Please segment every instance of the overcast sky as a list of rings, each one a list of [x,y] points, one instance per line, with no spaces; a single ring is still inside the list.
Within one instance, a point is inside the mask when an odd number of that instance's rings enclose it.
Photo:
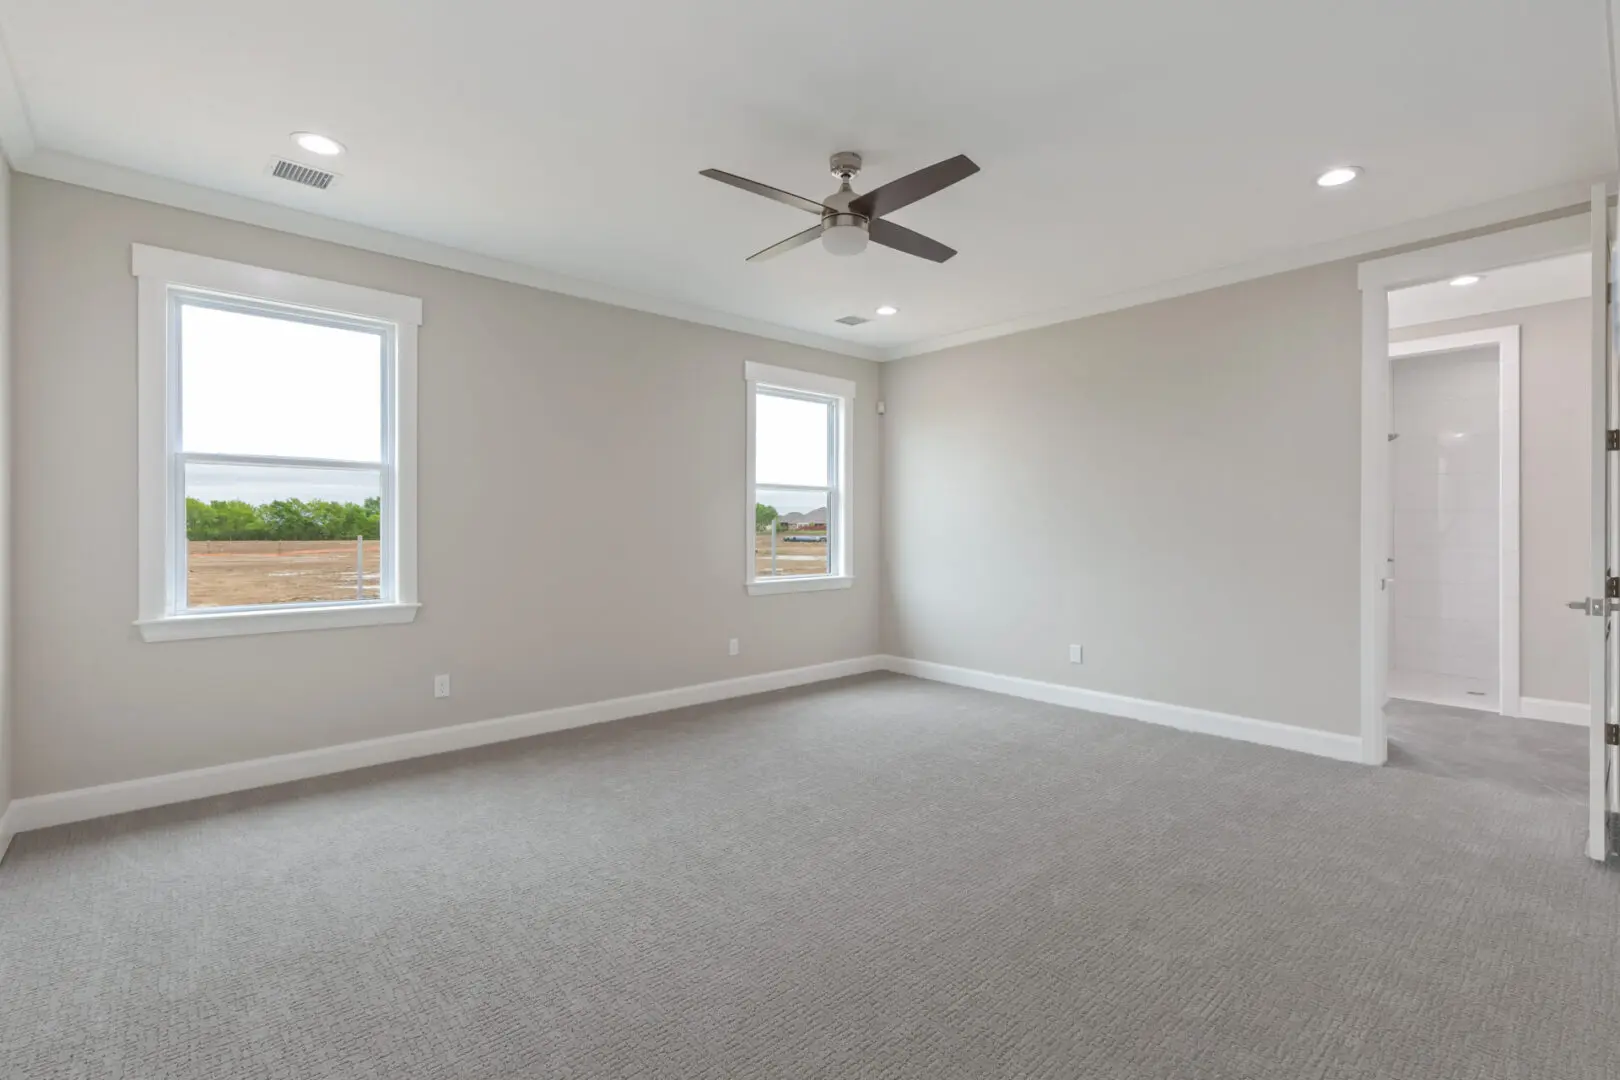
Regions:
[[[379,462],[381,450],[382,338],[377,334],[294,322],[187,304],[182,307],[182,440],[186,452],[292,456],[354,462]],[[379,495],[376,473],[338,469],[310,469],[193,463],[187,468],[186,495],[206,501],[238,499],[256,505],[289,498],[358,502]],[[756,485],[763,490],[771,484],[826,485],[828,405],[761,394],[756,403]],[[823,494],[760,490],[758,499],[785,513],[811,511],[827,504]]]
[[[756,447],[755,480],[757,501],[773,507],[780,513],[806,512],[825,506],[827,501],[824,494],[768,490],[771,483],[825,486],[828,482],[827,437],[829,420],[827,404],[763,394],[756,401]]]
[[[182,306],[182,440],[187,452],[292,456],[361,462],[380,462],[382,343],[381,335],[189,305]],[[378,495],[376,473],[195,464],[188,467],[187,495],[207,501],[239,499],[256,505],[287,498],[359,502]]]

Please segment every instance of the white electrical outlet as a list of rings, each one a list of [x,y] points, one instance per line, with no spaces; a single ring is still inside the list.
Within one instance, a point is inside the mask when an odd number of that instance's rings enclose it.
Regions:
[[[1069,648],[1069,659],[1072,664],[1083,664],[1084,660],[1083,646],[1078,644],[1071,644]]]
[[[450,674],[440,674],[435,676],[434,683],[434,696],[437,698],[446,698],[450,696],[451,692]]]
[[[737,656],[740,652],[740,641],[736,638],[729,639],[728,651],[730,656]]]

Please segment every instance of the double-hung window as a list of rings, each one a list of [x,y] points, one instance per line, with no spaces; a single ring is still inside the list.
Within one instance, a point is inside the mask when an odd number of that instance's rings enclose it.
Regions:
[[[132,252],[138,295],[140,631],[153,640],[407,622],[415,616],[415,359],[420,300],[136,244]]]
[[[855,384],[846,380],[753,363],[746,364],[748,452],[746,522],[748,555],[746,581],[750,594],[844,588],[852,584],[850,476],[851,431]]]

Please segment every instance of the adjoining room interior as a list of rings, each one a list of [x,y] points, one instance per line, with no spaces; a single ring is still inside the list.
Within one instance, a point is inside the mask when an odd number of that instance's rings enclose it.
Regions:
[[[906,1080],[1046,1077],[1495,1080],[1610,1076],[1620,1056],[1612,1005],[1620,899],[1620,378],[1611,292],[1620,152],[1615,0],[1584,4],[1077,3],[740,5],[711,0],[607,5],[286,0],[278,5],[0,1],[0,1077]]]
[[[1591,461],[1571,418],[1590,415],[1591,256],[1576,252],[1394,290],[1389,294],[1391,529],[1389,716],[1392,763],[1457,776],[1488,774],[1508,783],[1580,801],[1586,789],[1587,680],[1580,623],[1566,617],[1557,598],[1580,593]]]

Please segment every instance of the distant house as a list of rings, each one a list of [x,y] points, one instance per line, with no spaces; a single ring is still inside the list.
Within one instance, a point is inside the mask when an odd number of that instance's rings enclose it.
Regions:
[[[793,512],[781,515],[779,519],[779,528],[803,528],[813,526],[825,527],[828,522],[828,513],[826,507],[821,507],[806,513]]]

